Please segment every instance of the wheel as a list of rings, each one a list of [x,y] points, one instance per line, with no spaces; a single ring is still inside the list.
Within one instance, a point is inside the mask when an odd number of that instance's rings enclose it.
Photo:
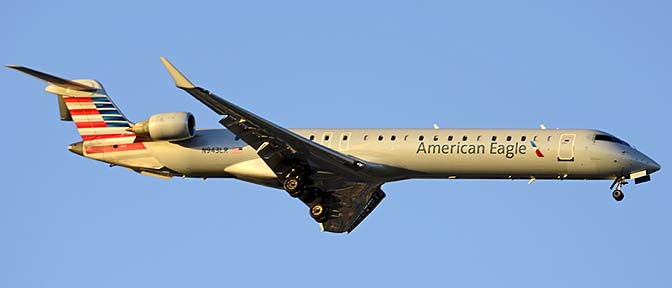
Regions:
[[[617,201],[622,201],[624,199],[624,195],[622,191],[618,189],[617,189],[612,192],[612,194],[613,198]]]
[[[283,187],[292,197],[296,197],[300,196],[301,192],[301,183],[299,179],[297,178],[291,177],[293,178],[288,178],[284,181],[283,186]]]
[[[310,208],[310,214],[312,218],[321,223],[325,221],[327,217],[327,210],[322,204],[318,203],[313,205]]]

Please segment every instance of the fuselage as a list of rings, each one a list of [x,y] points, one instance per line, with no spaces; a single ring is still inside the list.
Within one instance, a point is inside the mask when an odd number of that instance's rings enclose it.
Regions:
[[[387,173],[380,173],[385,182],[413,178],[531,179],[614,179],[642,171],[649,174],[661,169],[657,163],[623,141],[607,133],[595,130],[535,129],[290,129],[295,133],[330,148],[380,166]],[[108,150],[104,153],[83,153],[87,157],[145,172],[151,175],[152,171],[169,171],[170,176],[209,178],[231,177],[275,187],[279,185],[275,174],[257,154],[255,150],[226,129],[199,130],[192,139],[177,142],[159,141],[143,142],[146,149],[117,151]]]

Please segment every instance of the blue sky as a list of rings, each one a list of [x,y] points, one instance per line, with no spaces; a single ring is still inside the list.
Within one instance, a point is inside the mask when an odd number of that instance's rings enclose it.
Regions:
[[[552,128],[597,128],[616,134],[663,165],[650,183],[625,186],[626,200],[617,204],[610,196],[609,181],[567,181],[563,182],[414,180],[384,185],[388,197],[352,235],[321,234],[302,204],[280,191],[232,180],[156,179],[75,156],[66,150],[68,144],[79,140],[73,124],[59,121],[55,97],[43,91],[44,84],[9,69],[0,69],[4,100],[0,115],[6,131],[0,146],[5,153],[0,170],[0,287],[195,287],[284,286],[357,287],[374,286],[653,287],[672,287],[671,211],[669,134],[672,55],[670,5],[667,1],[399,1],[235,1],[152,3],[139,1],[7,1],[0,12],[0,63],[19,64],[70,78],[93,78],[99,80],[128,117],[137,122],[159,112],[190,111],[196,115],[199,128],[218,127],[217,116],[182,91],[176,89],[157,58],[164,55],[200,85],[285,127],[433,127],[497,127],[536,128],[541,122]]]

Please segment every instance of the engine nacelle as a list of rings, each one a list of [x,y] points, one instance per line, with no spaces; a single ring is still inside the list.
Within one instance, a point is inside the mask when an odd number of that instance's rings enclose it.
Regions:
[[[170,112],[152,115],[149,119],[135,123],[130,130],[139,136],[145,137],[157,141],[176,141],[189,139],[193,137],[195,133],[195,118],[190,112]]]

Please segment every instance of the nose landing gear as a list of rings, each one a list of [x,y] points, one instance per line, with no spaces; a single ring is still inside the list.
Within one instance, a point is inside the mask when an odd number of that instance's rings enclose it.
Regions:
[[[624,199],[624,195],[622,191],[618,189],[617,189],[612,192],[612,197],[617,201],[622,201]]]
[[[612,192],[612,197],[617,201],[622,201],[624,198],[624,193],[621,191],[621,187],[627,184],[628,183],[625,178],[626,177],[618,177],[620,178],[616,178],[610,188],[611,189],[613,189],[615,185],[616,189]]]

